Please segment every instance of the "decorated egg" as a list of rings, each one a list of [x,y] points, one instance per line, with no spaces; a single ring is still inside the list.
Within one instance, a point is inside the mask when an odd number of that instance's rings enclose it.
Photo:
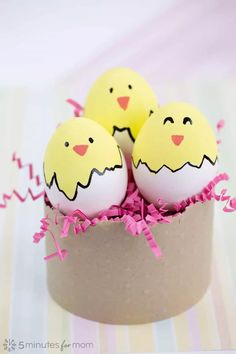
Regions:
[[[114,136],[124,152],[125,156],[131,157],[133,145],[138,133],[146,120],[157,110],[158,104],[154,93],[144,78],[134,71],[128,68],[122,68],[118,67],[108,71],[98,78],[89,92],[85,105],[84,114],[99,123],[108,130],[109,133]]]
[[[126,163],[120,148],[114,138],[102,127],[96,122],[87,118],[72,118],[61,124],[57,129],[50,140],[47,147],[44,160],[44,172],[46,187],[46,193],[52,205],[59,208],[65,215],[77,209],[79,209],[90,217],[94,217],[97,213],[114,205],[119,205],[125,197],[127,186],[127,170]]]
[[[141,130],[135,142],[132,156],[133,162],[133,172],[136,183],[143,196],[151,203],[157,204],[159,198],[168,204],[177,203],[200,192],[216,175],[217,171],[217,145],[216,138],[210,126],[204,116],[197,109],[186,103],[171,103],[162,107],[150,117]]]

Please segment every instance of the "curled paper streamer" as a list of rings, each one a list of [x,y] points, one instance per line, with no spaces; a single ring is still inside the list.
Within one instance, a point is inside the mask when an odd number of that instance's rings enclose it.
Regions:
[[[49,223],[48,221],[48,217],[46,217],[40,220],[41,225],[40,230],[40,231],[35,233],[33,237],[34,243],[39,243],[42,238],[45,237],[46,233],[48,230]]]
[[[52,220],[50,220],[48,216],[46,216],[40,220],[41,225],[40,227],[40,231],[35,233],[33,237],[33,241],[34,243],[38,243],[40,242],[42,238],[46,237],[47,233],[51,236],[53,242],[56,249],[56,252],[44,257],[44,260],[49,260],[57,256],[59,256],[60,260],[64,260],[68,253],[67,250],[63,249],[61,249],[59,244],[55,236],[51,230],[50,231],[49,225]],[[53,222],[55,223],[56,222],[54,218]],[[55,218],[58,216],[56,215],[55,215]]]
[[[142,225],[142,230],[150,247],[152,251],[156,257],[161,257],[162,255],[162,253],[158,245],[155,240],[149,227],[145,221],[143,220],[141,221]]]
[[[227,173],[222,173],[218,175],[203,189],[201,193],[195,195],[181,202],[174,205],[176,212],[184,212],[187,207],[198,202],[204,203],[205,202],[213,199],[217,201],[219,201],[219,199],[217,200],[216,195],[214,191],[215,186],[221,182],[224,181],[229,181],[229,177]]]
[[[221,202],[225,202],[225,206],[223,207],[223,211],[226,212],[232,212],[236,211],[236,197],[231,197],[228,193],[227,189],[222,189],[220,193],[221,194],[216,194],[213,190],[212,193],[212,197],[217,201]]]
[[[30,188],[29,188],[25,196],[19,195],[21,194],[14,189],[11,194],[7,194],[5,193],[2,195],[3,203],[0,204],[0,209],[5,209],[7,206],[7,202],[13,198],[15,196],[20,202],[24,203],[28,198],[30,196],[33,201],[35,201],[43,196],[45,192],[44,191],[40,192],[39,193],[35,195]]]
[[[218,121],[217,125],[217,129],[218,133],[223,127],[224,129],[225,124],[225,120],[224,119],[220,119],[222,120]]]
[[[57,251],[52,254],[49,255],[44,257],[44,260],[48,260],[51,259],[56,256],[60,256],[59,257],[62,262],[67,255],[68,255],[68,251],[64,249],[61,249],[58,242],[57,242],[56,238],[52,232],[49,229],[47,230],[49,234],[50,234],[52,238]]]
[[[33,164],[32,163],[24,164],[23,163],[20,157],[17,157],[16,153],[13,153],[12,157],[12,161],[15,162],[19,170],[20,169],[28,169],[29,175],[29,179],[31,180],[35,180],[35,184],[38,186],[42,184],[41,183],[40,176],[34,174]]]
[[[75,224],[77,220],[77,217],[68,215],[69,216],[65,216],[64,221],[63,227],[61,231],[61,237],[67,237],[68,235],[69,229],[71,224]]]
[[[221,119],[222,120],[218,121],[217,126],[216,126],[218,134],[219,134],[222,129],[224,128],[225,124],[225,120]],[[217,144],[221,144],[221,140],[219,138],[217,141]]]
[[[75,117],[81,117],[83,113],[83,108],[79,103],[74,100],[69,98],[69,99],[66,100],[67,103],[71,104],[74,108],[74,113]]]
[[[3,192],[2,198],[3,202],[1,203],[0,204],[0,209],[5,209],[7,206],[7,202],[11,200],[14,196],[21,202],[25,202],[30,196],[33,201],[35,201],[44,196],[45,193],[44,190],[40,190],[38,194],[34,194],[31,188],[29,188],[24,196],[20,195],[22,194],[14,188],[12,192],[10,194],[4,193]],[[15,162],[19,170],[24,169],[28,169],[28,176],[29,180],[34,180],[37,187],[41,187],[41,181],[39,175],[35,175],[34,172],[33,165],[32,163],[24,164],[21,159],[21,158],[16,156],[16,153],[13,153],[12,158],[12,162]]]

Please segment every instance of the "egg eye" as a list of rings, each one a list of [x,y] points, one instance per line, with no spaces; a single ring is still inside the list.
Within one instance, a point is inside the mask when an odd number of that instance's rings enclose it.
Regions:
[[[65,147],[69,147],[69,142],[67,141],[64,143]]]
[[[150,110],[149,114],[149,118],[154,112],[153,110]]]
[[[112,94],[113,90],[112,86],[109,90],[110,94],[111,92]]]
[[[193,123],[191,118],[187,117],[186,116],[183,120],[183,124],[186,125],[188,123],[192,125]]]
[[[129,84],[128,87],[130,89],[132,89],[132,85]]]
[[[172,123],[173,125],[174,121],[172,117],[166,117],[163,122],[163,126],[164,125],[168,122]]]
[[[89,139],[90,144],[91,143],[95,142],[94,141],[94,140],[91,136]]]

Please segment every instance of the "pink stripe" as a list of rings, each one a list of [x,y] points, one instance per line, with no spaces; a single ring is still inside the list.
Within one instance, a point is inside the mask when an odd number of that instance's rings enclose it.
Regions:
[[[90,321],[77,316],[71,315],[70,326],[71,339],[71,343],[90,343],[94,344],[90,347],[83,348],[79,349],[74,348],[71,349],[71,353],[79,354],[80,353],[93,354],[98,353],[100,352],[99,343],[98,328],[99,324],[96,322]]]
[[[195,307],[192,307],[191,309],[187,311],[187,317],[190,330],[191,331],[189,331],[192,342],[192,350],[201,350],[201,344],[200,337],[199,324],[197,318],[196,310]]]
[[[219,275],[217,267],[216,260],[214,260],[213,264],[212,285],[212,296],[217,324],[218,330],[219,335],[221,344],[221,348],[224,349],[232,348],[227,319],[225,308],[223,300],[223,296],[219,279]]]
[[[115,325],[105,325],[105,329],[107,344],[107,353],[116,353],[117,350],[116,345],[116,338],[115,329]]]

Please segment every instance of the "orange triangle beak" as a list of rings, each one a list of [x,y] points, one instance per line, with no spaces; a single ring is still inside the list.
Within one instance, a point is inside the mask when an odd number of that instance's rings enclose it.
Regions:
[[[184,136],[182,135],[172,135],[171,138],[174,144],[178,146],[181,144],[184,138]]]
[[[88,145],[75,145],[73,148],[74,151],[81,156],[84,156],[86,154],[88,147]]]
[[[125,96],[121,97],[118,97],[117,100],[120,106],[123,110],[126,110],[128,106],[130,98],[131,97]]]

